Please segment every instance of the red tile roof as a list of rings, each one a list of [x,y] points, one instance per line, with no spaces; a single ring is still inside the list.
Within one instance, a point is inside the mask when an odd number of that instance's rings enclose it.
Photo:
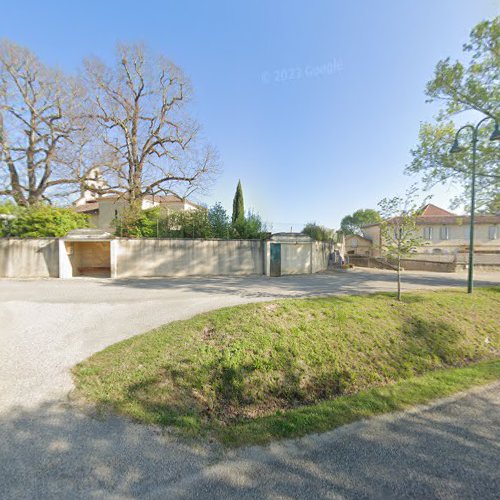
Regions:
[[[424,217],[447,216],[454,216],[456,215],[435,205],[431,204],[428,204],[423,207],[420,217]]]
[[[417,225],[429,225],[438,224],[443,225],[450,224],[465,225],[470,223],[470,216],[459,216],[443,209],[432,204],[428,204],[423,207],[421,214],[417,218]],[[475,224],[500,224],[500,215],[488,214],[484,215],[475,215]],[[362,226],[367,227],[377,226],[381,223],[373,223]],[[393,220],[397,220],[396,216]]]

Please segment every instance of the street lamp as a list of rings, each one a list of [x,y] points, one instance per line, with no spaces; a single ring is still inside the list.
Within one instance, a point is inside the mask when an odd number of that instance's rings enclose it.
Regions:
[[[500,131],[499,124],[496,118],[488,116],[479,121],[476,126],[468,124],[460,128],[456,133],[454,142],[450,150],[450,153],[457,153],[463,151],[459,144],[458,139],[461,131],[467,128],[472,129],[472,177],[471,192],[470,225],[469,257],[468,272],[468,285],[467,292],[472,294],[473,288],[474,247],[474,229],[475,207],[475,193],[476,171],[476,161],[477,151],[478,133],[480,126],[487,121],[494,120],[495,124],[495,128],[489,139],[492,141],[496,140],[500,140]]]

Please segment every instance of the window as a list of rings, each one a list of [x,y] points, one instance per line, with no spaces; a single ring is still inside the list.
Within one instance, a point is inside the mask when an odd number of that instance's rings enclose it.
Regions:
[[[426,227],[424,227],[423,234],[424,239],[428,240],[432,240],[432,229],[434,229],[430,226]]]
[[[444,226],[440,227],[440,239],[443,240],[448,240],[449,238],[449,230],[448,226]]]
[[[395,241],[397,241],[401,238],[402,234],[402,228],[398,227],[395,227],[393,233],[393,237]]]
[[[356,248],[358,245],[358,240],[356,238],[352,238],[351,242],[351,246],[352,248]]]
[[[498,237],[498,229],[496,225],[492,226],[490,226],[488,230],[488,238],[491,240],[496,240]]]

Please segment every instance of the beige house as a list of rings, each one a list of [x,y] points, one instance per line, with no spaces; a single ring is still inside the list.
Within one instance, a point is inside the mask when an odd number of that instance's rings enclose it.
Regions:
[[[115,195],[113,196],[106,196],[100,197],[88,202],[75,205],[75,210],[80,213],[84,213],[90,216],[90,221],[92,226],[105,230],[113,230],[113,220],[121,215],[128,205],[127,200],[120,196]],[[174,195],[160,196],[156,196],[146,195],[142,200],[142,209],[144,210],[159,206],[175,211],[192,210],[199,208],[199,206],[187,200]]]
[[[100,173],[99,168],[95,168],[89,173],[89,177],[85,183],[92,189],[83,191],[80,198],[73,203],[75,211],[89,215],[91,226],[108,231],[113,229],[113,220],[120,216],[129,205],[125,197],[120,195],[108,195],[100,196],[94,189],[105,190],[107,186]],[[142,200],[142,209],[144,210],[159,206],[175,211],[192,210],[199,208],[199,205],[174,195],[168,195],[164,196],[156,195],[145,195]]]
[[[470,216],[459,216],[429,203],[423,209],[417,220],[417,224],[425,243],[416,250],[416,257],[425,258],[425,256],[439,255],[456,256],[468,252]],[[500,254],[500,215],[475,215],[475,253],[481,254]],[[381,235],[379,222],[362,227],[364,237],[371,241],[373,246],[373,257],[381,256]]]
[[[372,256],[373,245],[371,240],[363,236],[357,235],[347,235],[344,239],[345,249],[345,253],[349,256]]]

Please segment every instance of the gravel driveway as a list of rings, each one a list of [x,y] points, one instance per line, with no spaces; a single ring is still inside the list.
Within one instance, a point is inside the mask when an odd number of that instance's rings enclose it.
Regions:
[[[214,308],[279,297],[322,295],[332,293],[363,293],[394,289],[394,273],[373,270],[268,279],[264,277],[119,280],[1,280],[0,285],[0,476],[1,498],[87,498],[93,495],[119,498],[182,496],[305,496],[309,492],[333,497],[386,496],[453,496],[490,496],[498,486],[500,427],[498,385],[419,413],[371,420],[320,436],[262,448],[251,448],[226,454],[215,445],[194,446],[152,428],[139,426],[118,418],[96,419],[73,408],[66,397],[73,387],[69,371],[74,364],[106,346],[169,321],[180,319]],[[405,277],[406,289],[442,286],[464,286],[464,274],[408,273]],[[477,284],[499,284],[499,272],[477,275]],[[436,453],[447,455],[447,460],[438,460]]]

